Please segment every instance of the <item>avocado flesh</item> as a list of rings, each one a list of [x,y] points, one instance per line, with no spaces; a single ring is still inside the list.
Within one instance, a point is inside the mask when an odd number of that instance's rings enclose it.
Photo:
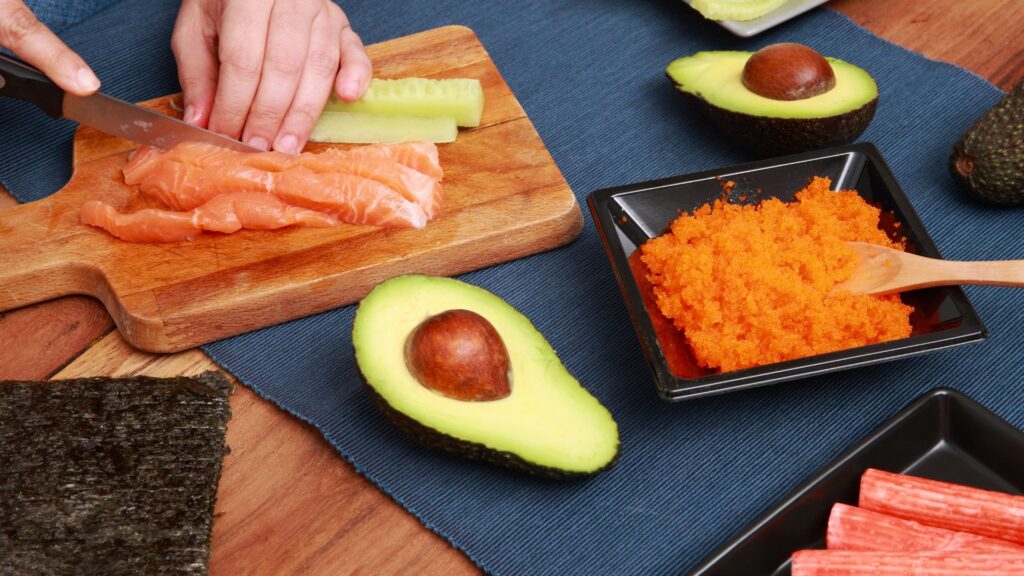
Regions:
[[[836,86],[823,94],[799,100],[776,100],[760,96],[742,84],[742,70],[752,52],[712,51],[674,60],[666,69],[666,73],[680,91],[695,101],[721,131],[759,155],[794,153],[850,142],[862,133],[873,117],[877,102],[878,88],[872,77],[863,69],[834,58],[826,58],[835,74]]]
[[[617,427],[609,412],[568,373],[549,344],[527,318],[498,297],[482,289],[453,279],[416,275],[396,277],[377,286],[360,303],[353,326],[353,341],[358,366],[383,411],[401,428],[426,445],[552,477],[569,477],[597,472],[615,463],[619,444]],[[506,398],[489,401],[464,401],[446,397],[423,386],[409,371],[403,358],[407,336],[426,318],[451,309],[467,309],[486,317],[501,336],[509,355],[512,377],[511,392]]]
[[[955,145],[950,161],[950,170],[956,180],[961,183],[974,198],[994,205],[1011,206],[1024,204],[1024,120],[1024,79],[997,104],[983,114]]]

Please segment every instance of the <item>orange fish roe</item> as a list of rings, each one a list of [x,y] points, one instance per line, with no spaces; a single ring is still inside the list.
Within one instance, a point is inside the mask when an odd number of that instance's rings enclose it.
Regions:
[[[857,263],[857,255],[843,243],[847,241],[868,242],[903,249],[879,229],[880,209],[870,206],[853,190],[832,192],[828,178],[814,178],[789,204],[773,198],[755,205],[732,205],[720,200],[679,217],[665,234],[643,244],[641,258],[647,266],[658,308],[685,336],[697,360],[702,366],[730,371],[906,337],[910,335],[910,308],[897,295],[878,297],[831,290],[836,284],[850,277]]]

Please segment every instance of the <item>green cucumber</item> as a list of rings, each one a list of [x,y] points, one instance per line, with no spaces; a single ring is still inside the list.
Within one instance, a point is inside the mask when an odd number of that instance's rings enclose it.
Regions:
[[[365,95],[357,102],[347,103],[334,97],[327,103],[326,110],[375,114],[423,117],[452,116],[458,126],[469,127],[479,126],[484,104],[484,94],[479,80],[462,78],[443,79],[411,78],[397,79],[373,79]]]
[[[789,0],[692,0],[691,6],[707,18],[713,20],[723,20],[744,21],[759,18],[785,4]]]
[[[371,143],[391,143],[407,141],[427,141],[437,143],[453,142],[457,135],[456,120],[452,116],[420,117],[329,110],[325,110],[315,125],[309,140],[317,142],[352,143],[366,144]]]

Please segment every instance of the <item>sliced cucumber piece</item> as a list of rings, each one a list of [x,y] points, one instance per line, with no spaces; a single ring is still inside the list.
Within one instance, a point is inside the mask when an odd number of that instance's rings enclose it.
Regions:
[[[365,95],[358,102],[346,103],[332,96],[325,110],[422,117],[450,116],[456,119],[457,126],[472,127],[479,126],[484,104],[484,94],[479,80],[462,78],[448,79],[404,78],[400,79],[373,79]]]
[[[409,141],[427,141],[437,143],[455,142],[458,130],[455,119],[449,116],[427,117],[420,117],[325,110],[316,123],[309,140],[317,142],[352,143],[391,143]]]
[[[713,20],[728,20],[741,21],[750,20],[761,17],[786,3],[789,0],[693,0],[690,5],[707,18]]]

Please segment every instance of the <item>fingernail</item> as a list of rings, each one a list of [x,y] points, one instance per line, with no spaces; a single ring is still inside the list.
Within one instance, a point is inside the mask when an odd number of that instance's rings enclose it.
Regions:
[[[269,142],[265,139],[261,137],[255,137],[248,140],[247,143],[248,145],[263,151],[267,151],[269,148]]]
[[[93,72],[87,68],[83,67],[77,71],[76,79],[78,85],[81,90],[91,92],[96,90],[100,87],[100,82]]]
[[[199,112],[191,105],[186,107],[183,118],[186,123],[193,124],[197,124],[199,120]]]
[[[299,151],[299,144],[296,136],[288,134],[277,139],[275,143],[275,150],[291,154],[297,154]]]

